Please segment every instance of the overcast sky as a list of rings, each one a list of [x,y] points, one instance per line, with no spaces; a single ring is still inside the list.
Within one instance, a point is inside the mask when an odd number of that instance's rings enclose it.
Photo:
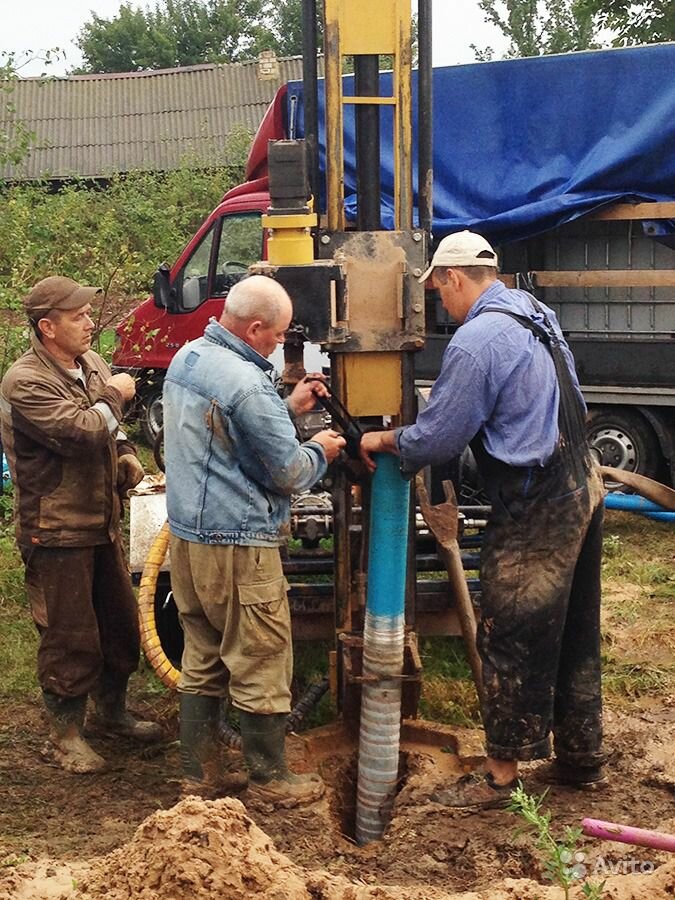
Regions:
[[[72,42],[85,21],[90,19],[92,11],[104,18],[112,18],[117,14],[122,0],[67,0],[60,2],[53,0],[0,0],[0,53],[14,52],[20,58],[29,53],[39,55],[41,51],[58,47],[66,56],[46,69],[42,63],[35,61],[22,68],[21,75],[39,75],[43,70],[53,75],[63,74],[82,63],[79,53]],[[434,66],[471,62],[475,59],[469,45],[474,42],[479,46],[492,45],[501,53],[505,43],[503,36],[498,30],[484,22],[476,0],[433,0],[433,46]],[[132,1],[135,6],[155,6],[155,1],[138,3]]]

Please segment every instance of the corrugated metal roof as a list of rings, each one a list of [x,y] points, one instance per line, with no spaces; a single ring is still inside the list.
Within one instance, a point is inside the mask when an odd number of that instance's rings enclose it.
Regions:
[[[36,146],[20,168],[6,166],[0,176],[7,180],[106,176],[135,169],[165,170],[175,168],[186,157],[198,164],[225,163],[226,137],[242,127],[254,133],[278,87],[287,81],[303,78],[301,58],[278,59],[278,76],[260,79],[258,61],[198,66],[148,72],[74,76],[43,79],[18,79],[10,96],[16,111],[14,117],[36,135]],[[8,114],[0,102],[0,129],[7,130]]]

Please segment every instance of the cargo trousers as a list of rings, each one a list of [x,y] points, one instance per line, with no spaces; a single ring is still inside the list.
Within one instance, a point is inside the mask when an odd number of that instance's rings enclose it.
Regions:
[[[481,619],[476,640],[482,661],[485,699],[484,718],[488,755],[499,760],[528,760],[549,757],[551,733],[557,758],[568,765],[595,766],[603,762],[600,637],[600,573],[603,523],[602,482],[594,466],[583,483],[575,483],[558,456],[545,468],[517,469],[483,456],[478,462],[491,494],[492,510],[481,553]]]
[[[172,535],[170,545],[172,590],[184,633],[184,646],[181,675],[178,688],[182,692],[221,697],[229,696],[234,706],[247,712],[261,714],[289,713],[290,709],[293,662],[290,613],[280,554],[278,547],[260,547],[189,542]]]
[[[121,541],[88,547],[23,547],[21,551],[25,567],[26,589],[33,617],[40,634],[38,653],[38,680],[42,690],[66,698],[84,697],[102,681],[125,688],[129,676],[137,669],[140,656],[140,642],[137,606]]]

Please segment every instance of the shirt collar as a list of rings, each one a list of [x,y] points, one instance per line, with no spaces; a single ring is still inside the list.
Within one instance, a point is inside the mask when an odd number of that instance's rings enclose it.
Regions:
[[[465,319],[465,323],[469,321],[479,314],[483,308],[498,297],[505,289],[504,285],[498,278],[479,296],[471,307]]]
[[[213,316],[209,321],[204,333],[204,338],[209,341],[226,347],[245,359],[254,363],[265,372],[269,372],[274,369],[274,365],[243,340],[221,325]]]

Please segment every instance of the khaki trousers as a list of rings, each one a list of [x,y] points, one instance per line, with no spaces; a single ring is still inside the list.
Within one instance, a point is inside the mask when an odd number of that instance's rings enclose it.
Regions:
[[[265,714],[286,713],[290,711],[292,669],[293,665],[290,614],[285,580],[278,548],[229,545],[208,545],[185,541],[172,535],[170,544],[172,589],[184,632],[184,647],[179,691],[224,697],[229,693],[233,705],[247,712]]]

